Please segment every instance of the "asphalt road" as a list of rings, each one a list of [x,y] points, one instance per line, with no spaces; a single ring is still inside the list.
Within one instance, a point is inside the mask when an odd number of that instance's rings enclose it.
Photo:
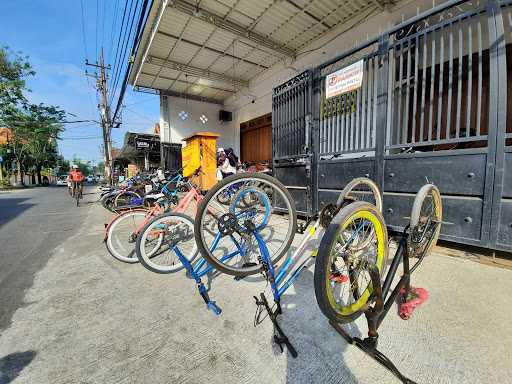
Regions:
[[[52,186],[5,192],[0,192],[0,333],[10,325],[12,314],[23,305],[23,300],[26,290],[32,286],[34,275],[45,266],[54,249],[80,228],[89,204],[85,204],[77,208],[69,196],[65,187]]]

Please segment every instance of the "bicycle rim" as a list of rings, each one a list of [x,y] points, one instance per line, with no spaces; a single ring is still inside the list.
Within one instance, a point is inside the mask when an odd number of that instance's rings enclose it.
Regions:
[[[209,191],[199,206],[196,217],[195,230],[196,241],[201,254],[216,268],[225,273],[238,276],[243,276],[256,273],[261,270],[261,250],[251,229],[257,232],[264,242],[272,262],[276,262],[285,255],[293,239],[297,223],[295,205],[288,191],[279,181],[267,175],[249,174],[239,174],[228,177]],[[218,203],[217,196],[233,189],[236,184],[238,192],[231,198],[229,206]],[[278,212],[271,204],[277,199],[283,202],[280,206],[286,207],[285,212]]]
[[[119,215],[110,226],[107,233],[107,240],[106,244],[109,252],[112,256],[121,261],[129,263],[134,263],[138,261],[135,250],[136,240],[138,234],[137,232],[144,224],[147,219],[148,212],[144,211],[131,211]]]
[[[315,292],[321,309],[327,317],[335,321],[345,322],[352,321],[360,315],[372,298],[373,290],[368,265],[372,264],[376,266],[381,277],[384,272],[387,256],[387,232],[382,216],[374,206],[363,202],[357,202],[343,208],[335,217],[322,239],[315,267]]]
[[[429,254],[436,243],[440,233],[442,217],[442,201],[438,188],[431,184],[428,184],[423,186],[417,194],[414,201],[410,221],[408,241],[408,249],[409,255],[420,259],[418,263]],[[416,268],[416,265],[410,269]]]
[[[191,263],[197,257],[198,251],[194,236],[194,220],[184,214],[172,213],[167,213],[156,217],[148,223],[142,230],[137,240],[136,252],[139,260],[143,266],[152,271],[158,273],[172,273],[178,271],[184,267],[178,253]],[[158,248],[155,247],[155,241],[158,246]]]
[[[345,187],[340,194],[337,201],[337,206],[341,207],[349,203],[356,201],[363,201],[375,205],[379,211],[382,212],[382,199],[380,191],[377,185],[371,179],[364,177],[354,179],[349,183]]]

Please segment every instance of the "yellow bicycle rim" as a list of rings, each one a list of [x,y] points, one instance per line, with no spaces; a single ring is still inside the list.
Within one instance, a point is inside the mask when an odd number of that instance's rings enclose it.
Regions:
[[[372,212],[365,210],[361,210],[348,217],[340,226],[339,232],[345,230],[350,223],[358,219],[368,220],[373,226],[377,242],[377,258],[376,263],[379,270],[381,272],[385,258],[385,247],[387,246],[385,243],[385,230],[376,216]],[[365,290],[358,300],[349,305],[343,305],[338,303],[335,299],[332,290],[330,278],[330,275],[327,270],[326,279],[326,290],[328,299],[331,306],[334,309],[342,316],[348,316],[362,309],[370,297],[373,290],[370,282]],[[332,254],[336,242],[334,242],[330,251]]]

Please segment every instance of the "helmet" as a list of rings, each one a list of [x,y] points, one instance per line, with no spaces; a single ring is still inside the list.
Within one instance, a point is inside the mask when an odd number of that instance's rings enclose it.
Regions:
[[[74,164],[72,165],[72,169],[78,169],[79,168],[78,165]]]

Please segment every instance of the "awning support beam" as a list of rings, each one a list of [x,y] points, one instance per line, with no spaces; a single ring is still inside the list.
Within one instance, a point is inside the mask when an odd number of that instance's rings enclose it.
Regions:
[[[173,0],[169,2],[169,6],[180,12],[199,19],[218,28],[231,33],[241,38],[253,42],[259,46],[264,47],[270,50],[281,54],[287,57],[295,57],[295,52],[293,49],[289,48],[282,44],[256,32],[251,31],[244,26],[229,20],[224,19],[223,17],[210,11],[197,7],[193,4],[191,4],[184,0]]]
[[[229,76],[220,73],[214,72],[200,68],[170,60],[167,60],[153,56],[148,56],[145,62],[160,66],[165,67],[182,72],[192,76],[211,80],[215,81],[219,81],[228,83],[233,84],[234,87],[247,87],[249,82],[242,79],[233,78]]]

